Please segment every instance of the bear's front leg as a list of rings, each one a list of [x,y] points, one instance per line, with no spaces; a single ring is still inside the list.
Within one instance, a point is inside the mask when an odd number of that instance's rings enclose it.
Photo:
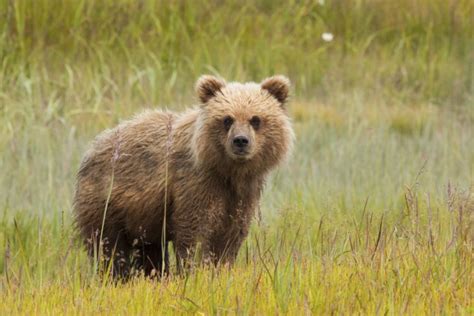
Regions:
[[[176,255],[178,272],[180,272],[197,264],[206,264],[214,262],[214,258],[211,246],[211,239],[215,234],[216,230],[221,230],[226,211],[226,199],[227,191],[219,184],[212,182],[202,180],[197,183],[189,180],[189,178],[200,178],[203,174],[198,174],[190,176],[186,176],[179,174],[179,180],[175,183],[173,188],[174,204],[173,211],[170,215],[170,228],[172,232],[172,239]]]
[[[212,238],[211,251],[214,255],[214,263],[217,265],[232,265],[235,261],[237,257],[239,249],[244,241],[248,234],[248,227],[249,229],[251,218],[243,220],[241,219],[237,221],[231,220],[225,228],[221,233],[216,235]]]
[[[184,213],[184,214],[178,211],[171,215],[171,224],[173,232],[172,240],[176,256],[177,268],[179,274],[202,263],[207,263],[211,262],[212,256],[210,249],[210,242],[209,231],[206,224],[206,220],[205,216],[199,216],[196,214],[202,213],[197,210],[189,208],[184,208],[191,211]]]
[[[195,267],[201,264],[207,264],[212,261],[212,256],[209,250],[209,242],[202,242],[197,239],[191,240],[187,240],[183,238],[176,238],[174,241],[174,246],[176,254],[177,270],[179,275],[186,271],[191,270]]]
[[[214,234],[211,245],[211,251],[216,254],[215,263],[219,265],[232,265],[236,259],[240,248],[243,242],[248,236],[250,226],[254,216],[258,202],[249,198],[248,199],[238,201],[233,208],[228,209],[224,217],[223,227]]]

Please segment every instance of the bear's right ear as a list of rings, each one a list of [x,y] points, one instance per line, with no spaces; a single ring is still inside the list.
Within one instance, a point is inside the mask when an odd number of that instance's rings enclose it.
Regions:
[[[202,75],[198,80],[196,84],[196,91],[199,98],[202,103],[206,103],[208,101],[218,93],[226,84],[224,80],[211,75]]]

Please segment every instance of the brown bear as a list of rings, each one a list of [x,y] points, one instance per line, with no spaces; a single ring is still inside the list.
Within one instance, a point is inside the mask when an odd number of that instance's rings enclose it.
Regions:
[[[146,275],[169,271],[168,242],[173,242],[179,271],[191,262],[199,248],[202,261],[217,263],[233,263],[243,241],[248,234],[249,226],[257,208],[265,179],[270,170],[283,161],[290,151],[294,136],[285,106],[288,98],[290,83],[285,76],[270,77],[259,83],[228,83],[217,77],[206,75],[200,78],[195,86],[201,105],[182,113],[159,111],[146,111],[110,130],[105,131],[97,137],[83,159],[78,173],[74,204],[75,221],[91,256],[97,256],[101,248],[116,276],[128,276],[132,271],[143,271]]]

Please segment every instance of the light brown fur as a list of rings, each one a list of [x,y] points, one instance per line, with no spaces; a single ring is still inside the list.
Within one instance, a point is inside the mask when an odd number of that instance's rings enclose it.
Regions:
[[[114,275],[129,275],[131,267],[143,269],[149,275],[154,269],[168,271],[167,241],[173,241],[179,266],[186,265],[194,255],[197,245],[201,247],[204,260],[215,262],[232,263],[246,235],[258,204],[266,175],[288,155],[292,144],[293,132],[284,106],[288,96],[289,81],[281,76],[271,77],[260,84],[250,83],[227,83],[220,79],[210,76],[202,76],[195,87],[202,105],[180,114],[158,111],[147,111],[99,135],[83,160],[78,174],[74,207],[77,225],[86,240],[90,255],[94,254],[93,240],[98,239],[106,210],[103,234],[105,255],[114,258]],[[245,135],[249,142],[244,154],[236,152],[235,137]],[[229,117],[233,120],[230,127],[222,122]]]

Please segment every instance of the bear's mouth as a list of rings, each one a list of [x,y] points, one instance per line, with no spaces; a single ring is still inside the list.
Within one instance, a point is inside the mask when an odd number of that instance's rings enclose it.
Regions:
[[[249,155],[249,151],[245,148],[233,148],[232,152],[233,152],[234,155],[239,156],[245,156]]]
[[[251,158],[249,157],[251,156],[249,151],[244,149],[233,149],[231,153],[231,157],[235,160],[240,161],[245,161]]]
[[[234,149],[233,152],[236,155],[240,156],[244,156],[248,154],[248,151],[244,149]]]

